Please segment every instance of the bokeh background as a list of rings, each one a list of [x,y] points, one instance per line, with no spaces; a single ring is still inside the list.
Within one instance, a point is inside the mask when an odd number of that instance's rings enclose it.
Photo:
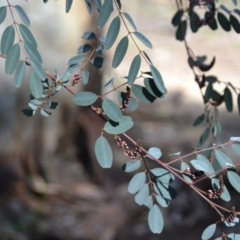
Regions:
[[[0,240],[73,240],[174,239],[200,239],[201,233],[208,224],[216,221],[217,215],[211,211],[210,207],[180,182],[176,181],[172,184],[180,194],[171,204],[169,208],[162,210],[165,220],[164,232],[160,235],[154,235],[149,230],[147,222],[147,208],[135,205],[133,197],[127,191],[127,184],[133,175],[122,172],[121,167],[128,159],[110,136],[109,139],[114,152],[114,164],[111,170],[102,170],[96,161],[93,149],[96,140],[104,123],[88,110],[73,105],[72,96],[63,89],[53,100],[61,102],[60,108],[54,111],[52,116],[48,118],[37,115],[31,118],[25,117],[21,112],[27,105],[29,98],[28,76],[20,89],[14,88],[13,77],[4,73],[5,60],[0,58],[0,221]],[[187,62],[187,56],[183,42],[176,41],[174,28],[171,24],[171,19],[177,9],[173,0],[134,0],[132,1],[122,1],[124,11],[131,15],[140,32],[147,36],[153,44],[153,50],[146,49],[139,41],[139,46],[147,52],[155,66],[159,69],[163,77],[168,93],[164,99],[157,100],[152,105],[139,103],[138,111],[131,113],[135,123],[134,128],[128,132],[135,140],[139,140],[146,149],[155,145],[162,150],[164,162],[170,160],[169,154],[176,152],[189,153],[191,146],[196,146],[200,136],[206,126],[192,127],[194,120],[205,111],[200,93]],[[54,74],[56,68],[60,75],[65,72],[68,60],[75,55],[79,46],[85,42],[80,38],[85,31],[96,31],[97,35],[106,34],[107,26],[100,32],[95,27],[96,16],[91,18],[88,13],[83,0],[74,2],[70,13],[65,14],[65,0],[49,1],[46,5],[41,1],[28,0],[28,1],[10,0],[11,5],[19,4],[24,8],[31,21],[31,29],[38,43],[38,48],[44,60],[43,67]],[[194,35],[188,28],[187,39],[196,55],[208,55],[208,62],[216,55],[216,64],[209,74],[217,75],[220,80],[232,82],[236,86],[240,86],[239,75],[240,77],[239,59],[240,37],[233,30],[227,34],[221,28],[213,32],[205,26]],[[91,82],[83,89],[93,91],[99,94],[103,91],[102,86],[114,76],[116,86],[123,81],[122,77],[127,75],[132,58],[138,53],[134,45],[130,43],[129,51],[120,66],[115,70],[111,70],[111,62],[116,44],[105,54],[106,64],[104,69],[99,71],[88,65],[91,72]],[[234,112],[228,114],[224,105],[220,107],[220,117],[222,122],[224,133],[220,135],[219,141],[228,141],[230,136],[240,136],[240,124],[235,95],[234,96]],[[7,19],[0,26],[0,35],[12,21],[9,12]],[[233,196],[233,202],[224,206],[239,205],[239,196]],[[231,9],[235,8],[230,1],[220,1]],[[123,26],[118,41],[127,33]],[[5,0],[0,0],[0,6],[8,5]],[[206,190],[209,183],[205,182],[201,186]],[[148,70],[147,65],[143,64],[141,71]],[[15,12],[16,22],[21,22]],[[115,99],[115,92],[108,97]],[[224,86],[219,85],[220,92]],[[94,7],[93,15],[97,15]],[[76,91],[82,90],[80,85]],[[240,160],[232,156],[234,161]],[[149,163],[154,167],[154,163]]]

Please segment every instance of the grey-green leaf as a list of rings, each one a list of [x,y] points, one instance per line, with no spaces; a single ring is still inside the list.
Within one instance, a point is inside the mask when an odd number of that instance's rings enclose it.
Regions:
[[[86,85],[89,81],[90,76],[90,72],[86,70],[82,71],[82,81],[81,81],[83,85]]]
[[[34,60],[31,60],[31,66],[36,75],[42,80],[45,80],[46,78],[46,74],[43,69],[41,65],[38,61]]]
[[[162,155],[162,153],[160,149],[156,147],[151,147],[148,151],[149,155],[150,154],[157,159],[159,159]]]
[[[229,202],[231,199],[230,195],[225,185],[224,184],[223,191],[220,197],[222,197],[220,198],[227,202]],[[214,178],[212,178],[211,181],[212,186],[215,191],[218,191],[220,188],[220,184],[218,179]]]
[[[43,94],[43,88],[41,80],[34,72],[31,72],[29,82],[30,89],[31,93],[34,97],[35,98],[41,98]]]
[[[7,7],[5,6],[1,7],[0,8],[0,24],[5,20],[7,11]]]
[[[106,50],[110,49],[114,43],[119,33],[120,28],[121,24],[120,17],[118,16],[114,18],[111,23],[108,30],[106,37],[105,46]]]
[[[131,87],[132,92],[137,98],[143,102],[147,103],[151,103],[155,101],[156,99],[156,97],[150,94],[146,88],[136,84],[133,84]]]
[[[105,24],[109,18],[113,9],[113,0],[105,0],[105,1],[102,6],[100,10],[99,16],[98,19],[98,28],[101,29]]]
[[[8,74],[12,74],[15,70],[18,64],[18,63],[20,56],[20,47],[18,43],[14,45],[13,45],[8,52],[5,64],[5,72]]]
[[[73,2],[73,0],[66,0],[66,12],[67,14],[70,10]]]
[[[24,23],[28,26],[30,26],[30,21],[27,15],[21,6],[17,5],[16,4],[15,8],[17,11],[20,17]]]
[[[151,65],[150,64],[150,69],[155,83],[161,93],[165,93],[166,91],[163,80],[161,75],[155,66]]]
[[[235,153],[239,156],[240,156],[240,145],[238,144],[232,144],[232,148]]]
[[[90,40],[96,40],[97,39],[95,33],[90,31],[86,32],[85,32],[82,37],[83,39]]]
[[[104,126],[104,129],[107,133],[112,134],[120,134],[125,132],[129,130],[134,124],[131,117],[127,116],[124,116],[120,119],[122,120],[118,123],[110,121],[106,122]]]
[[[141,161],[139,160],[131,160],[127,162],[122,166],[122,169],[126,172],[132,172],[138,169],[138,167],[139,169],[141,165]]]
[[[160,206],[165,208],[169,206],[169,201],[165,199],[160,195],[156,195],[156,200]]]
[[[92,49],[92,46],[89,44],[85,44],[81,46],[78,48],[77,54],[81,54],[87,52]]]
[[[29,42],[31,42],[37,49],[37,43],[34,37],[31,32],[25,25],[21,24],[18,25],[18,26],[21,34],[24,41]]]
[[[192,165],[196,170],[202,171],[206,172],[204,171],[208,171],[208,165],[205,163],[201,161],[197,160],[192,160],[190,161]]]
[[[187,163],[183,162],[181,164],[181,168],[180,169],[182,173],[183,178],[189,183],[192,183],[193,182],[191,178],[190,179],[190,175],[186,174],[185,171],[186,169],[190,169],[189,165]]]
[[[147,201],[149,194],[149,186],[146,182],[135,196],[134,201],[135,199],[135,201],[138,205],[142,205]]]
[[[156,233],[158,234],[162,232],[164,224],[164,220],[161,212],[159,208],[155,203],[151,208],[148,215],[148,221],[149,227],[151,231],[151,232]]]
[[[155,83],[153,79],[151,78],[144,78],[144,85],[150,94],[156,97],[161,98],[165,96],[165,94],[161,93]]]
[[[42,59],[40,54],[35,46],[35,45],[30,42],[24,42],[24,47],[30,59],[32,60],[39,61],[37,62],[42,63]]]
[[[129,23],[132,27],[134,30],[135,31],[137,31],[137,28],[133,20],[129,14],[125,12],[122,14],[125,16]]]
[[[207,169],[208,170],[204,171],[205,175],[206,175],[211,178],[216,176],[215,171],[212,165],[209,161],[204,155],[198,154],[197,156],[197,160],[198,160],[206,164],[207,165]]]
[[[215,232],[216,230],[216,224],[212,224],[206,228],[202,234],[201,238],[203,239],[201,240],[207,240],[211,238]]]
[[[92,104],[97,100],[98,96],[95,94],[94,93],[85,91],[86,92],[80,92],[74,95],[73,98],[74,103],[81,106],[88,106]]]
[[[128,187],[128,192],[132,194],[134,194],[138,192],[142,187],[145,184],[146,180],[146,174],[144,172],[140,172],[133,176],[133,177],[130,181]]]
[[[227,111],[230,112],[232,112],[233,108],[233,101],[231,92],[229,88],[227,86],[224,91],[224,99]]]
[[[138,106],[138,104],[136,100],[131,96],[131,98],[127,108],[125,109],[131,111],[137,110],[136,109]],[[127,94],[124,92],[119,92],[118,95],[118,100],[121,105],[123,105],[127,98]]]
[[[1,42],[1,53],[7,55],[7,54],[9,50],[13,45],[15,37],[15,31],[13,26],[8,26],[4,31],[2,35]]]
[[[133,84],[136,78],[140,68],[141,63],[141,59],[140,55],[137,55],[133,60],[130,67],[128,75],[128,82],[131,86]]]
[[[85,55],[77,55],[75,56],[70,59],[69,58],[68,65],[74,65],[81,62],[86,59]]]
[[[122,38],[120,42],[119,42],[115,51],[112,63],[112,67],[115,68],[117,68],[122,61],[126,53],[128,47],[129,41],[127,36],[126,36]],[[110,1],[112,0],[107,0]]]
[[[234,189],[240,193],[240,179],[239,175],[235,172],[231,171],[228,171],[227,174],[228,179]]]
[[[112,101],[108,99],[104,99],[102,103],[102,106],[104,111],[109,118],[115,122],[120,122],[123,115],[122,114],[122,113],[117,105]]]
[[[215,155],[217,160],[219,164],[222,168],[234,167],[234,165],[230,158],[223,152],[219,150],[215,150]]]
[[[150,41],[141,33],[137,31],[133,32],[133,33],[143,44],[151,49],[152,49],[152,45]]]
[[[22,84],[25,77],[26,67],[26,65],[24,61],[23,61],[19,62],[19,63],[16,69],[14,77],[14,85],[19,88]]]
[[[100,136],[97,140],[95,144],[95,154],[98,161],[98,162],[102,168],[111,168],[113,160],[113,156],[111,148],[106,138],[102,136]]]

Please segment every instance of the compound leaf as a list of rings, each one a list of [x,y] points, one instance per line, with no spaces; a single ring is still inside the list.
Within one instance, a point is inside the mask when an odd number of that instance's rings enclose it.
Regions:
[[[102,136],[100,136],[97,140],[95,144],[95,154],[98,161],[98,162],[102,168],[111,168],[113,160],[113,156],[111,148],[106,138]]]

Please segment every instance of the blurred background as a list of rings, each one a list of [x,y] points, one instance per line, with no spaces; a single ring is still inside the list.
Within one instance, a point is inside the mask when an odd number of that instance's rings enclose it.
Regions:
[[[27,107],[29,99],[29,88],[27,78],[20,90],[14,87],[13,77],[5,74],[4,69],[5,59],[0,59],[0,181],[0,240],[77,240],[170,239],[200,239],[201,234],[207,225],[216,221],[218,217],[207,204],[180,182],[175,181],[172,186],[180,193],[176,200],[172,201],[170,207],[162,210],[166,222],[162,235],[155,235],[150,232],[147,221],[147,209],[135,204],[134,197],[127,192],[127,185],[133,175],[122,172],[121,167],[128,159],[117,145],[113,138],[109,137],[114,154],[114,164],[111,170],[102,170],[96,161],[93,149],[96,140],[100,135],[104,123],[87,109],[80,108],[73,104],[72,95],[63,89],[53,99],[61,104],[49,119],[38,115],[31,118],[25,117],[20,111]],[[122,1],[122,11],[129,13],[138,28],[153,44],[153,50],[147,49],[138,41],[139,46],[145,50],[162,75],[168,92],[164,99],[157,100],[152,104],[139,103],[138,110],[131,114],[135,124],[129,132],[133,139],[140,140],[144,148],[159,147],[163,153],[162,161],[171,161],[169,154],[180,151],[184,154],[191,152],[190,147],[196,145],[205,126],[192,127],[194,120],[205,111],[200,93],[187,62],[187,56],[183,42],[175,41],[175,29],[171,24],[171,20],[177,9],[173,0],[134,1]],[[95,28],[96,11],[94,6],[92,19],[88,14],[84,1],[74,1],[70,14],[65,14],[65,0],[49,1],[46,5],[41,1],[10,0],[11,5],[18,4],[22,6],[30,18],[32,32],[38,43],[38,48],[44,61],[43,67],[54,74],[56,68],[60,75],[66,71],[68,59],[76,55],[77,49],[84,41],[80,38],[85,31],[94,31],[99,36],[106,33],[108,26],[101,32]],[[217,62],[209,74],[218,76],[220,80],[232,82],[236,86],[240,86],[239,50],[240,38],[232,29],[228,34],[221,29],[213,32],[207,27],[203,27],[195,35],[188,29],[186,38],[196,55],[207,55],[209,63],[214,55]],[[104,69],[99,71],[90,66],[86,66],[91,73],[91,82],[83,88],[100,94],[105,83],[114,76],[116,86],[122,83],[122,77],[127,75],[132,59],[138,52],[131,41],[128,52],[120,66],[115,71],[110,68],[116,44],[105,54],[106,64]],[[240,136],[240,124],[235,95],[234,96],[234,113],[227,113],[224,104],[219,108],[223,129],[220,141],[228,141],[230,136]],[[8,12],[8,17],[0,27],[0,35],[12,21]],[[239,196],[233,196],[233,202],[223,205],[227,207],[239,205]],[[128,32],[122,27],[117,42]],[[231,1],[221,1],[221,3],[233,8]],[[201,187],[206,190],[210,183],[204,182]],[[141,71],[148,71],[147,65],[142,64]],[[15,12],[16,22],[22,22]],[[8,4],[1,0],[0,7]],[[108,96],[116,100],[114,93]],[[155,167],[155,163],[149,163],[151,167]],[[232,155],[234,161],[240,160]],[[224,86],[219,85],[220,92]],[[80,86],[76,91],[84,89]]]

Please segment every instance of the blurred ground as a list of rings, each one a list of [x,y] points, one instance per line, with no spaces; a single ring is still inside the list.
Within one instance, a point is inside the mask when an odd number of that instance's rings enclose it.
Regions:
[[[120,168],[127,159],[111,139],[114,152],[114,165],[112,170],[102,170],[96,163],[94,167],[95,177],[85,170],[86,162],[94,160],[93,146],[96,139],[100,134],[103,122],[96,120],[90,113],[88,118],[72,104],[71,96],[63,91],[54,99],[62,105],[48,120],[39,116],[27,119],[20,111],[27,106],[29,92],[27,80],[21,90],[13,88],[13,78],[4,74],[4,60],[0,58],[1,79],[0,101],[0,240],[80,240],[167,239],[199,239],[204,228],[210,223],[216,220],[210,209],[193,192],[189,192],[182,184],[176,181],[173,186],[181,193],[168,209],[162,209],[165,216],[165,227],[163,233],[159,236],[150,233],[147,223],[147,210],[135,204],[132,196],[127,193],[127,185],[132,175],[124,173]],[[139,139],[145,148],[154,146],[162,148],[164,162],[168,161],[170,153],[181,151],[188,154],[191,146],[195,146],[204,127],[192,128],[192,123],[203,111],[202,100],[187,61],[187,57],[183,43],[175,41],[175,30],[171,24],[171,19],[176,10],[174,1],[160,0],[136,1],[123,1],[123,10],[130,14],[141,32],[147,36],[153,44],[153,50],[144,49],[161,72],[168,91],[168,96],[150,105],[142,103],[133,115],[135,126],[129,133],[135,140]],[[89,17],[83,2],[74,1],[73,8],[69,14],[65,14],[65,1],[50,1],[46,4],[30,0],[19,3],[27,12],[32,22],[31,29],[38,42],[39,48],[44,60],[44,66],[53,74],[56,68],[62,74],[65,70],[68,59],[75,55],[77,49],[82,43],[81,36],[84,31],[93,29],[89,24]],[[230,81],[236,86],[240,86],[239,78],[240,70],[238,66],[240,38],[235,32],[225,33],[220,29],[214,33],[205,27],[196,34],[188,33],[189,44],[197,55],[208,55],[208,60],[216,56],[216,64],[209,74],[217,75],[221,80]],[[126,75],[133,56],[137,53],[134,45],[130,44],[130,53],[126,55],[123,63],[113,72],[110,65],[115,47],[111,49],[106,57],[109,60],[103,73],[103,84],[114,76],[116,85],[121,82],[121,77]],[[236,101],[233,114],[227,113],[223,105],[220,109],[220,115],[222,120],[224,132],[220,137],[220,141],[227,141],[230,136],[239,136],[240,132]],[[78,123],[84,124],[89,131],[89,135],[79,131]],[[7,25],[0,25],[1,33]],[[229,1],[220,1],[232,7]],[[126,32],[123,27],[120,39]],[[142,71],[147,70],[147,66],[143,64]],[[239,197],[232,200],[237,204]],[[0,5],[5,5],[5,1],[1,1]],[[15,0],[12,4],[19,2]]]

